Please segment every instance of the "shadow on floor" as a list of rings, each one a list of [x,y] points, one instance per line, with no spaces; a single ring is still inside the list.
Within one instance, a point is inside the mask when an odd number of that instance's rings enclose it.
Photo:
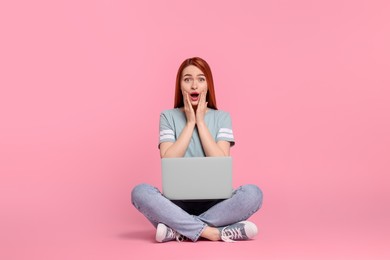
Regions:
[[[128,240],[141,240],[150,241],[154,241],[154,238],[155,234],[153,230],[149,230],[140,230],[124,232],[117,235],[117,236],[119,239]]]

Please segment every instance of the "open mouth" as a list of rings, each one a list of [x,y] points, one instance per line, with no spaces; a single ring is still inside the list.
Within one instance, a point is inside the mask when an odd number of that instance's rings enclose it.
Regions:
[[[194,92],[190,94],[190,97],[191,101],[197,101],[199,97],[199,93],[195,92]]]

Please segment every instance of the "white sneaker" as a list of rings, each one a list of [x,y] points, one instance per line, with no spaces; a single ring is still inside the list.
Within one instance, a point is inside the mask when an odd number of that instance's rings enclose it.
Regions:
[[[221,239],[226,242],[234,242],[238,240],[246,240],[251,239],[257,235],[258,231],[257,226],[253,223],[249,221],[243,221],[221,228],[219,228],[221,236]]]
[[[174,230],[168,227],[162,223],[159,223],[157,227],[156,234],[156,238],[155,236],[156,241],[162,243],[162,242],[166,242],[174,240],[176,240],[179,242],[183,241],[184,240],[184,236],[183,236]]]

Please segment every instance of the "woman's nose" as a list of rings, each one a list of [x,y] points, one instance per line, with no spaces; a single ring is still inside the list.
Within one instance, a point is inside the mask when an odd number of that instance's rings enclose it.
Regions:
[[[197,89],[198,87],[196,82],[195,79],[192,83],[191,88],[193,89]]]

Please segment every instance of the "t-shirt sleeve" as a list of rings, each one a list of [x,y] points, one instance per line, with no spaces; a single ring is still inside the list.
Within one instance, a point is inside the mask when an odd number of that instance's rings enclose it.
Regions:
[[[175,142],[176,140],[174,129],[174,128],[170,122],[169,121],[165,113],[161,113],[160,116],[159,132],[160,132],[159,144],[163,143],[164,142]]]
[[[229,113],[225,112],[221,115],[219,122],[219,127],[217,135],[217,141],[221,141],[222,140],[230,142],[230,143],[232,147],[235,143],[234,135],[233,134],[232,123],[231,118]]]

